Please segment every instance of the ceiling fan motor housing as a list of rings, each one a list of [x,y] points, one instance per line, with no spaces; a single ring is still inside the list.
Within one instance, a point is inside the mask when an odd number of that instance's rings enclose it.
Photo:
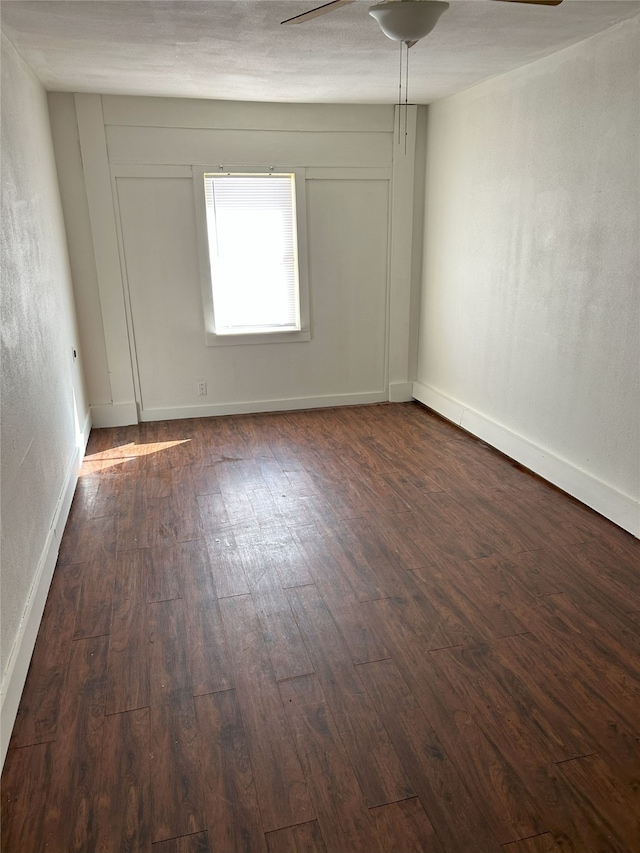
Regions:
[[[369,14],[375,18],[384,34],[391,39],[404,42],[415,42],[422,38],[432,31],[441,15],[449,8],[449,3],[441,0],[394,0],[390,2],[384,2],[369,8]]]

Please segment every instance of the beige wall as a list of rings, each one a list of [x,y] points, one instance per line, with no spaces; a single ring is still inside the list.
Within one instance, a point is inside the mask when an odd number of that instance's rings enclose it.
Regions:
[[[1,569],[2,759],[5,753],[54,565],[76,478],[88,424],[79,357],[74,362],[73,351],[78,345],[64,229],[44,90],[3,35],[2,40],[2,225],[3,253],[1,277],[2,319],[1,405],[2,559]]]
[[[432,105],[428,118],[425,250],[416,395],[640,536],[640,303],[638,259],[639,214],[638,179],[639,166],[638,103],[639,28],[638,17],[548,58]]]
[[[412,284],[417,291],[420,272],[411,266],[414,155],[414,135],[405,156],[404,146],[394,145],[393,107],[243,104],[162,99],[58,94],[49,97],[83,339],[92,347],[86,374],[94,424],[103,425],[143,420],[386,400],[410,397],[410,332],[408,315]],[[301,167],[306,169],[311,341],[216,347],[206,345],[198,259],[192,165],[266,168]],[[207,398],[196,395],[199,381],[207,383]],[[415,128],[416,110],[411,110],[411,129]]]

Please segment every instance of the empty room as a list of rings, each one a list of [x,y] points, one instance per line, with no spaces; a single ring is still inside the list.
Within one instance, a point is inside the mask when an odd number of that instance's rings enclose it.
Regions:
[[[640,846],[640,5],[636,0],[338,0],[323,5],[296,0],[2,0],[1,548],[1,853],[636,853]]]

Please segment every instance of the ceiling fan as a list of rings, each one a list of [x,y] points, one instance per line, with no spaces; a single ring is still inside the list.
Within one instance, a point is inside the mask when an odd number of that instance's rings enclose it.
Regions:
[[[410,47],[427,34],[434,28],[441,14],[450,6],[442,0],[389,0],[370,7],[369,14],[376,19],[385,35]],[[282,21],[281,24],[294,24],[303,23],[317,17],[336,10],[356,0],[331,0],[322,5]],[[500,2],[522,3],[536,5],[558,6],[563,0],[500,0]]]

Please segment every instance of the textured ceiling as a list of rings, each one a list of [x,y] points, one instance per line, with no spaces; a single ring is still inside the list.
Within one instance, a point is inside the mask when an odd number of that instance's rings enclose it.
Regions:
[[[3,0],[1,7],[2,28],[48,89],[81,92],[283,102],[392,103],[397,99],[399,46],[385,37],[367,11],[373,0],[362,0],[300,25],[281,26],[279,21],[320,4],[311,0],[185,0],[178,2],[139,2],[135,0],[39,0]],[[478,0],[453,0],[434,31],[410,51],[410,101],[427,103],[533,61],[586,38],[640,12],[640,3],[623,0],[567,0],[559,7],[538,7]]]

